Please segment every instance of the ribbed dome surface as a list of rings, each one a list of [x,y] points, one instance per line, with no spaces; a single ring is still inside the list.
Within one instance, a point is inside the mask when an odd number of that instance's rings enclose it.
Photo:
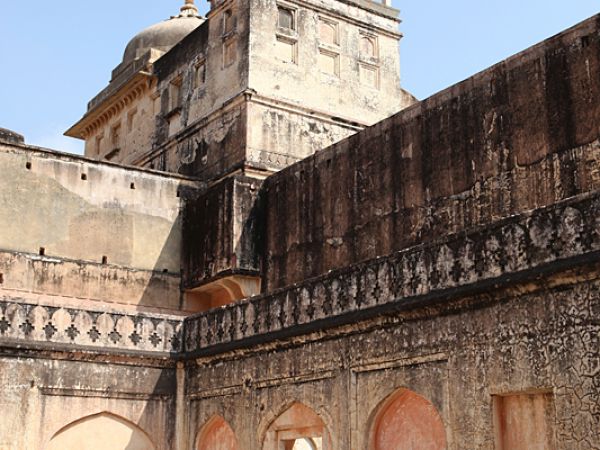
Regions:
[[[151,48],[157,49],[165,52],[169,50],[200,25],[204,22],[204,19],[196,15],[180,15],[151,26],[138,33],[128,44],[125,50],[123,60],[124,63],[130,62],[146,53]]]

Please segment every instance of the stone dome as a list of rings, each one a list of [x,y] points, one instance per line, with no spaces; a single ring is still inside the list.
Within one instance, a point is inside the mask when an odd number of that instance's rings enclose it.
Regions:
[[[198,15],[198,11],[192,0],[186,0],[185,4],[181,9],[180,14],[169,19],[151,26],[138,33],[128,44],[125,50],[123,58],[124,63],[130,62],[141,56],[152,48],[165,52],[169,50],[205,21]]]

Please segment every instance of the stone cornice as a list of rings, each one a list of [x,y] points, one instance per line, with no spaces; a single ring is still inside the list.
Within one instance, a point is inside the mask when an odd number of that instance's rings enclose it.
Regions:
[[[65,132],[66,136],[83,139],[86,139],[91,136],[118,114],[138,99],[149,90],[154,78],[149,72],[141,71],[135,74],[125,83],[109,94],[104,99],[89,110],[79,122]]]
[[[320,4],[312,0],[284,0],[284,1],[304,7],[340,20],[348,22],[362,28],[370,29],[379,33],[395,39],[401,39],[404,35],[396,30],[381,27],[363,20],[357,19],[341,13],[337,9],[330,7],[326,7],[325,4]],[[396,24],[402,23],[398,16],[400,11],[378,2],[369,0],[340,0],[340,3],[343,3],[350,7],[354,7],[365,10],[371,13],[392,21]]]

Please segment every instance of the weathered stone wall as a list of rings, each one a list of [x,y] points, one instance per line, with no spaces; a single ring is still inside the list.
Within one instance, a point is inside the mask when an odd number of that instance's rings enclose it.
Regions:
[[[287,105],[283,105],[279,102],[253,95],[247,105],[248,110],[247,157],[246,164],[253,168],[272,171],[277,171],[285,168],[311,155],[316,151],[324,148],[362,130],[358,123],[345,121],[340,118],[333,119],[331,115],[315,113],[309,109]]]
[[[176,450],[177,396],[177,376],[173,354],[182,351],[182,316],[125,311],[121,306],[110,311],[107,305],[96,304],[87,309],[78,304],[70,304],[62,298],[45,305],[12,294],[0,292],[0,407],[3,413],[0,422],[0,446],[3,450],[86,449],[125,448],[135,450]],[[139,447],[140,441],[153,444]]]
[[[351,263],[387,254],[407,246],[487,223],[499,218],[552,203],[600,187],[600,77],[600,18],[594,17],[570,30],[426,100],[344,141],[273,176],[266,182],[267,244],[264,267],[266,291],[282,287]]]
[[[251,29],[249,47],[250,60],[249,87],[262,96],[297,105],[308,111],[325,112],[333,117],[340,117],[363,126],[370,125],[395,113],[413,102],[413,98],[400,88],[399,43],[400,39],[398,11],[375,2],[309,1],[297,2],[293,0],[282,3],[275,0],[252,0],[250,11],[250,23]],[[278,28],[278,5],[288,8],[294,13],[294,23],[292,29]],[[369,84],[362,70],[363,65],[374,71],[374,84]],[[322,66],[321,58],[324,53],[337,61],[331,65]],[[367,52],[361,41],[363,37],[371,39],[372,48]]]
[[[346,267],[312,279],[223,308],[188,318],[185,323],[185,351],[196,356],[244,347],[260,342],[299,335],[335,325],[346,324],[391,310],[489,291],[513,282],[546,277],[558,271],[596,262],[600,251],[600,235],[598,231],[600,216],[600,197],[598,191],[591,195],[586,195],[526,214],[515,216],[466,233],[459,233],[431,243],[414,246],[390,255]]]
[[[183,253],[182,269],[184,274],[183,287],[187,289],[194,288],[219,276],[240,274],[256,276],[260,276],[260,254],[263,220],[258,195],[261,183],[259,180],[235,175],[209,188],[207,192],[196,199],[187,202],[184,214],[183,237],[186,244]]]
[[[249,3],[230,1],[213,5],[206,22],[154,63],[154,72],[157,82],[155,97],[157,102],[154,139],[151,148],[131,161],[137,165],[197,176],[203,180],[215,180],[245,167],[261,171],[277,171],[342,139],[414,102],[414,98],[400,88],[398,45],[399,40],[397,10],[371,2],[354,2],[349,6],[335,1],[329,5],[319,2],[296,4],[289,3],[297,15],[292,36],[298,61],[287,63],[277,56],[277,6],[275,1]],[[337,52],[338,73],[330,74],[315,71],[321,50]],[[319,26],[325,20],[335,26],[335,45],[319,44]],[[376,84],[367,84],[359,67],[373,68]],[[373,54],[361,55],[361,39],[369,37]],[[180,101],[173,102],[175,91]]]
[[[175,450],[175,370],[167,365],[138,361],[134,364],[130,361],[108,358],[102,361],[85,361],[72,354],[68,359],[60,359],[57,354],[35,355],[12,354],[3,349],[0,356],[0,406],[3,412],[0,422],[0,448],[10,450],[38,450],[46,449],[54,436],[66,427],[84,418],[104,413],[130,423],[147,435],[156,450]],[[98,435],[88,433],[84,440],[71,442],[68,448],[104,448],[102,443],[118,437],[105,435],[99,430]],[[133,441],[127,446],[122,448],[136,448]]]
[[[0,155],[2,163],[2,214],[0,218],[0,249],[37,254],[41,246],[45,248],[45,255],[79,260],[100,262],[104,254],[110,263],[138,269],[179,272],[180,233],[179,212],[181,199],[177,196],[180,185],[196,186],[193,181],[96,163],[92,161],[22,148],[3,146]]]
[[[146,166],[177,173],[192,174],[204,179],[218,178],[243,163],[246,134],[245,110],[240,109],[238,103],[244,98],[240,96],[247,86],[248,60],[247,44],[249,31],[248,22],[248,5],[237,2],[230,3],[210,12],[206,22],[184,39],[155,63],[155,73],[158,79],[157,94],[160,98],[161,107],[155,119],[156,132],[151,152],[136,163]],[[171,97],[173,81],[180,83],[179,93],[180,99],[179,105],[174,105]],[[224,28],[224,15],[227,9],[232,12],[232,27],[228,32]],[[226,44],[232,46],[232,60],[224,61],[224,48]],[[198,71],[204,71],[204,82]]]
[[[2,279],[0,286],[0,294],[33,299],[44,304],[71,304],[80,306],[88,301],[101,302],[107,307],[118,308],[122,310],[145,310],[154,311],[167,310],[174,311],[180,309],[180,288],[181,278],[179,273],[165,273],[161,271],[141,270],[93,262],[77,261],[22,252],[0,252],[0,272]]]
[[[191,450],[203,425],[218,414],[230,424],[241,448],[260,449],[269,425],[295,401],[313,409],[324,424],[333,449],[366,448],[373,423],[386,399],[402,387],[429,401],[440,415],[449,450],[465,448],[494,449],[494,400],[497,396],[542,393],[549,404],[547,413],[556,449],[585,450],[598,448],[597,436],[590,433],[600,420],[596,371],[600,361],[597,317],[600,306],[599,224],[600,199],[593,193],[433,243],[344,269],[286,290],[183,320],[178,317],[35,305],[10,297],[0,303],[0,348],[6,370],[22,381],[3,383],[2,401],[10,408],[26,404],[26,408],[0,424],[0,436],[11,450],[23,443],[37,449],[67,424],[103,411],[128,420],[147,432],[158,449]],[[180,372],[177,391],[168,354],[187,360],[185,396]],[[13,430],[26,430],[15,438]]]
[[[222,110],[186,129],[172,139],[163,147],[143,161],[144,165],[166,171],[197,177],[202,180],[214,180],[240,170],[244,165],[246,155],[245,151],[247,130],[247,113],[242,97],[238,98]]]
[[[588,450],[600,448],[600,439],[596,431],[600,418],[597,369],[600,362],[597,318],[600,306],[600,285],[597,280],[564,285],[559,277],[543,287],[520,285],[512,291],[491,290],[484,295],[437,307],[421,308],[391,314],[385,318],[356,322],[348,327],[323,331],[288,340],[253,346],[246,351],[199,359],[189,363],[188,395],[191,421],[187,442],[192,443],[199,429],[215,414],[221,415],[231,425],[240,443],[239,448],[261,449],[266,429],[275,418],[295,401],[310,406],[323,420],[332,438],[334,450],[367,449],[373,418],[386,398],[400,388],[410,389],[430,401],[442,418],[449,449],[498,449],[494,442],[493,395],[544,392],[550,394],[555,412],[552,428],[557,450]]]
[[[0,288],[13,292],[68,297],[175,310],[180,307],[178,290],[181,262],[181,226],[180,207],[184,196],[194,196],[203,186],[192,180],[92,162],[87,159],[64,155],[30,147],[3,145],[0,149],[0,170],[4,174],[0,180],[0,271],[2,278]]]
[[[249,32],[248,21],[249,14],[248,5],[243,2],[233,1],[224,6],[210,12],[205,22],[157,61],[154,66],[155,73],[158,78],[158,92],[163,98],[163,114],[170,112],[165,109],[170,82],[178,76],[182,77],[181,123],[183,127],[205,118],[219,109],[232,98],[236,96],[247,86],[248,68],[248,53],[246,47]],[[224,62],[223,47],[227,36],[235,42],[235,58],[229,63]],[[204,60],[206,77],[204,83],[198,83],[196,68]],[[226,9],[232,10],[232,28],[226,32],[223,17]],[[156,144],[161,144],[166,136],[158,135]]]
[[[126,106],[119,110],[88,136],[85,141],[85,155],[90,158],[110,161],[122,164],[129,164],[136,160],[150,149],[155,128],[155,117],[159,110],[160,104],[153,98],[151,89],[152,81],[148,80],[146,85],[133,100],[129,101]]]
[[[295,402],[311,407],[324,422],[335,449],[368,448],[377,417],[391,395],[404,388],[431,402],[443,425],[443,437],[449,449],[497,449],[499,440],[515,432],[497,425],[498,399],[526,397],[539,404],[536,417],[527,409],[520,422],[522,428],[534,430],[518,449],[528,449],[540,441],[543,448],[590,450],[600,446],[594,430],[600,420],[597,375],[600,358],[597,335],[600,330],[596,318],[600,309],[600,233],[600,198],[597,191],[543,208],[399,252],[393,255],[344,268],[273,293],[188,318],[184,328],[184,357],[189,357],[187,387],[190,421],[187,442],[194,443],[198,432],[213,416],[223,417],[235,432],[241,448],[270,450],[262,444],[271,423]],[[548,433],[539,439],[540,422],[546,425]],[[515,402],[506,401],[508,413],[515,413]],[[393,436],[401,436],[406,430],[395,429]]]

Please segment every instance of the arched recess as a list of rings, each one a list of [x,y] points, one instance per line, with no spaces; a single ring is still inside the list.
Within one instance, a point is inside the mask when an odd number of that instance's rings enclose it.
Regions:
[[[202,428],[197,438],[195,450],[238,450],[238,442],[234,432],[224,419],[219,416],[215,416],[206,423]]]
[[[331,450],[331,440],[330,435],[325,424],[319,415],[310,408],[300,403],[294,403],[271,423],[266,431],[263,443],[263,450]]]
[[[408,389],[399,389],[380,404],[371,426],[369,450],[445,450],[447,446],[445,428],[442,420],[436,408],[425,398]]]
[[[45,450],[156,450],[155,446],[145,432],[133,423],[124,418],[105,412],[82,418],[68,425],[55,434]]]

